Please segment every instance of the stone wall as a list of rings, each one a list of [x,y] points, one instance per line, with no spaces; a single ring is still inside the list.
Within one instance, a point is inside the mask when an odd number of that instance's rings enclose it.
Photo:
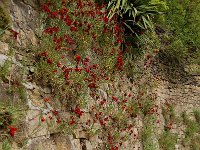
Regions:
[[[38,85],[31,79],[31,75],[34,71],[34,68],[27,58],[27,56],[32,47],[37,46],[37,38],[39,35],[39,21],[38,6],[39,2],[36,0],[11,0],[8,5],[1,2],[6,9],[8,9],[12,22],[11,28],[20,34],[17,37],[17,43],[11,46],[10,45],[10,36],[12,33],[8,31],[0,38],[0,65],[3,66],[6,60],[12,61],[10,69],[11,72],[8,77],[2,80],[0,86],[0,101],[10,100],[16,102],[19,96],[18,94],[10,96],[7,91],[11,84],[11,82],[15,83],[17,80],[21,80],[25,89],[26,96],[25,98],[26,102],[25,106],[26,110],[25,118],[21,124],[23,129],[17,132],[18,136],[22,139],[27,139],[24,148],[28,150],[37,150],[35,149],[44,150],[103,150],[101,133],[92,137],[87,137],[87,135],[81,127],[76,131],[75,135],[70,135],[62,134],[56,131],[56,124],[49,129],[47,122],[40,124],[41,113],[44,115],[52,110],[51,104],[44,104],[42,100],[43,97],[51,97],[51,89],[47,87],[42,87]],[[196,84],[191,83],[184,85],[175,84],[173,85],[165,81],[159,80],[159,84],[155,91],[157,94],[157,103],[159,108],[158,115],[160,117],[161,123],[158,127],[158,133],[163,131],[165,124],[162,113],[162,108],[166,103],[174,103],[175,111],[179,116],[184,111],[191,113],[193,109],[200,109],[200,78],[195,76]],[[126,143],[123,149],[130,150],[142,150],[142,143],[140,138],[133,138],[133,140]],[[181,142],[183,134],[184,126],[180,125],[174,124],[174,132],[178,133]],[[143,124],[140,117],[138,117],[134,130],[134,134],[139,134]],[[134,91],[134,86],[127,78],[126,83],[115,83],[117,84],[121,84],[126,91],[130,90],[130,86],[133,93]],[[12,144],[13,150],[19,150],[21,147],[17,141]],[[176,146],[176,150],[184,150],[184,147],[179,142]],[[91,114],[89,112],[84,114],[84,115],[81,119],[89,119]],[[25,68],[25,71],[16,78],[18,72],[21,68]],[[30,65],[23,66],[24,59]],[[14,49],[14,55],[10,56],[9,52]]]

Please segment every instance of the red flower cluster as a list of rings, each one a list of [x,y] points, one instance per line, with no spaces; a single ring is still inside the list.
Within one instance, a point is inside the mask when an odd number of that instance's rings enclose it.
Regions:
[[[46,33],[51,35],[56,32],[59,32],[61,30],[57,27],[50,27],[48,28],[47,28],[43,31]]]
[[[77,115],[80,117],[82,116],[84,112],[82,111],[81,111],[80,107],[76,107],[74,111],[76,114]]]
[[[73,116],[70,116],[71,122],[70,120],[69,124],[72,125],[76,123]]]
[[[123,71],[122,70],[124,69],[122,68],[123,64],[122,51],[120,51],[118,55],[117,64],[118,71],[119,70]]]
[[[117,101],[118,101],[118,98],[114,96],[112,96],[112,100]]]

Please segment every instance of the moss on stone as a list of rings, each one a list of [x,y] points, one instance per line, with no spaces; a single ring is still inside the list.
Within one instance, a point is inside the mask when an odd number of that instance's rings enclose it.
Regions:
[[[1,29],[5,29],[7,26],[8,28],[8,26],[10,22],[10,17],[6,9],[1,6],[0,7],[0,27]]]

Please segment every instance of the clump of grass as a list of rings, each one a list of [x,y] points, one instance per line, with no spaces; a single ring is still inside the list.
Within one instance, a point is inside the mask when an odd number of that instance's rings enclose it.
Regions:
[[[0,7],[0,27],[1,29],[5,29],[9,26],[10,20],[10,18],[7,11],[6,10],[6,9],[1,6]]]
[[[185,138],[183,140],[183,145],[186,146],[193,148],[191,149],[194,150],[198,150],[200,146],[200,140],[197,139],[200,139],[199,135],[198,134],[200,130],[199,123],[197,121],[191,120],[185,112],[183,112],[182,117],[183,117],[183,121],[184,123],[187,127],[185,131]],[[194,112],[196,120],[197,120],[198,116],[198,112]]]
[[[200,135],[196,136],[194,136],[196,137],[191,140],[191,144],[192,150],[199,150],[200,148]]]
[[[194,115],[196,120],[199,125],[200,125],[200,110],[194,110]]]
[[[159,143],[160,147],[164,150],[174,150],[175,148],[175,146],[177,142],[177,138],[178,136],[177,135],[170,132],[170,131],[166,131],[160,136],[159,141]]]
[[[10,72],[9,69],[11,66],[11,61],[7,60],[6,60],[2,67],[0,67],[0,77],[3,78],[4,78],[9,75]]]
[[[168,124],[170,122],[176,122],[178,118],[177,117],[174,110],[174,106],[170,105],[168,108],[164,107],[162,107],[162,114],[165,120],[165,124]]]
[[[2,150],[11,150],[11,146],[9,140],[7,139],[5,139],[2,144]]]
[[[157,149],[157,145],[155,141],[156,136],[155,134],[155,130],[154,123],[153,125],[154,120],[153,116],[146,116],[144,121],[144,125],[142,133],[142,137],[143,149],[146,150],[155,150]]]

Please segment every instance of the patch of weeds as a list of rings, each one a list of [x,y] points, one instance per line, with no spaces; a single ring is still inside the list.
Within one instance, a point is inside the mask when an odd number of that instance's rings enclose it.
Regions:
[[[13,104],[9,103],[2,103],[1,101],[0,106],[0,111],[2,122],[6,122],[3,124],[6,126],[19,124],[18,123],[21,119],[22,121],[23,116],[24,118],[25,113],[21,108],[21,106],[16,106],[18,105],[13,106]]]
[[[158,53],[157,59],[158,61],[158,68],[157,68],[161,74],[163,78],[167,79],[169,82],[174,83],[182,83],[186,82],[186,78],[187,73],[184,68],[185,67],[183,63],[173,54],[170,54],[170,52],[162,50]],[[178,47],[177,49],[179,49]]]
[[[10,68],[12,63],[10,62],[12,61],[6,60],[2,67],[0,67],[0,77],[4,79],[5,77],[9,75],[10,71],[9,68]]]
[[[11,145],[8,139],[5,139],[2,144],[2,150],[11,150]]]
[[[191,140],[191,146],[192,150],[199,150],[200,148],[200,135],[196,136],[192,139],[194,140]]]
[[[177,135],[172,133],[168,131],[166,131],[160,136],[159,141],[159,143],[160,147],[164,150],[174,150],[175,149],[175,145],[177,142],[178,135],[177,137]]]
[[[175,122],[177,119],[177,117],[174,110],[174,106],[170,105],[171,106],[162,107],[162,113],[165,120],[165,124],[168,124],[170,122]]]
[[[142,137],[143,145],[144,150],[154,150],[155,148],[155,147],[152,141],[154,139],[151,138],[153,133],[155,133],[153,131],[153,127],[151,126],[148,126],[144,127],[144,129],[142,133]]]
[[[27,98],[27,94],[24,87],[20,87],[16,90],[18,90],[17,93],[19,94],[19,98],[24,102],[25,102]]]
[[[199,126],[195,121],[191,121],[187,124],[187,128],[185,132],[186,134],[186,136],[191,137],[196,133],[200,132],[199,131]]]
[[[199,125],[200,125],[200,110],[194,110],[194,115],[196,120]]]
[[[12,124],[12,114],[10,112],[6,111],[4,112],[0,112],[0,130],[3,130],[8,129],[6,128]]]
[[[192,137],[194,134],[199,132],[199,126],[197,122],[190,119],[188,115],[187,116],[186,112],[183,112],[182,114],[183,122],[186,126],[187,124],[186,132],[185,130],[186,137]]]
[[[2,29],[6,29],[8,27],[10,22],[10,18],[6,9],[1,6],[0,7],[0,28]]]
[[[183,117],[183,121],[184,123],[187,127],[185,131],[185,138],[183,140],[183,144],[184,146],[188,146],[192,148],[192,150],[196,150],[199,149],[200,145],[200,143],[198,139],[200,139],[199,135],[197,134],[200,132],[200,128],[198,122],[195,121],[190,119],[186,113],[187,112],[183,112],[182,117]],[[197,115],[196,113],[197,116],[195,116],[195,119],[198,115],[198,114],[196,111]]]
[[[155,128],[153,124],[154,120],[154,117],[152,116],[149,116],[145,117],[143,130],[142,133],[142,137],[143,149],[146,150],[156,150],[157,148],[157,144],[155,142],[156,135],[155,134]]]
[[[6,92],[7,92],[7,94],[14,96],[16,96],[17,95],[19,99],[16,99],[18,100],[14,102],[17,102],[19,104],[23,105],[23,103],[25,103],[27,98],[27,94],[24,87],[21,85],[15,86],[17,85],[13,85],[9,88],[8,88]]]

